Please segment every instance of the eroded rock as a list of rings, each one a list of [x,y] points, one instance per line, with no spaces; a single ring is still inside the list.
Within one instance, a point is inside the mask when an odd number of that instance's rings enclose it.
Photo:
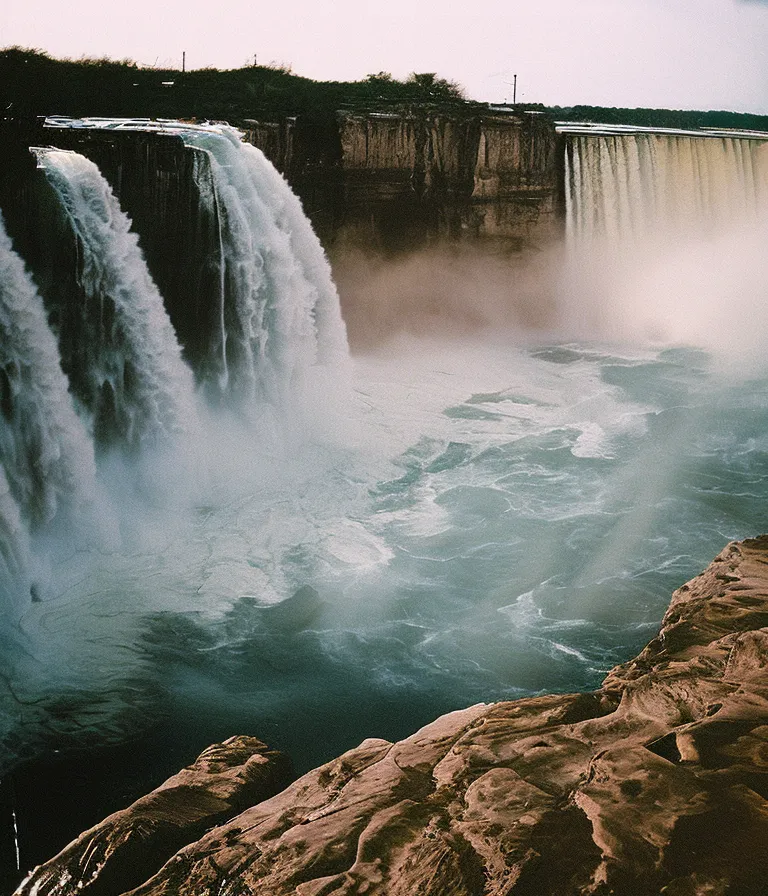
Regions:
[[[118,811],[81,835],[53,859],[37,869],[18,889],[18,893],[57,896],[73,893],[102,896],[124,892],[142,883],[165,863],[177,850],[201,836],[206,830],[282,789],[292,778],[290,761],[283,754],[273,751],[255,737],[238,736],[207,748],[194,763],[124,810]]]

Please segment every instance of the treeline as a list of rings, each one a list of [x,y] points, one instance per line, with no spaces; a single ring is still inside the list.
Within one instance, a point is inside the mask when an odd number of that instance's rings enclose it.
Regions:
[[[768,131],[768,115],[723,111],[705,111],[658,109],[601,107],[582,105],[570,107],[530,105],[525,108],[546,112],[556,120],[575,122],[589,122],[609,124],[622,124],[643,127],[686,129],[709,128],[727,128]]]
[[[459,86],[432,73],[415,73],[403,82],[382,71],[358,82],[320,82],[295,75],[284,68],[256,65],[234,70],[201,69],[183,73],[177,70],[144,68],[129,60],[119,62],[106,59],[56,60],[41,52],[13,47],[0,52],[0,114],[4,116],[28,116],[47,115],[137,117],[224,120],[239,126],[249,119],[276,121],[293,114],[312,119],[326,119],[342,107],[362,108],[427,102],[461,108],[468,105]]]
[[[0,51],[0,117],[52,115],[175,118],[201,120],[224,120],[241,127],[250,119],[276,122],[287,116],[300,116],[305,120],[329,123],[338,109],[371,110],[426,104],[468,116],[487,110],[489,105],[466,100],[460,86],[433,73],[414,73],[402,81],[383,71],[356,82],[321,82],[295,75],[286,68],[256,65],[232,70],[201,69],[182,73],[178,70],[139,67],[135,62],[103,59],[57,60],[40,51],[14,47]],[[507,108],[544,112],[556,120],[613,123],[679,128],[716,127],[768,130],[768,116],[733,112],[611,108],[588,106],[563,107],[528,104]]]

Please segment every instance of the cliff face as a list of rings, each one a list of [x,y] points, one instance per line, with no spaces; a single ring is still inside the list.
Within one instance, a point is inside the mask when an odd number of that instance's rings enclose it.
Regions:
[[[338,133],[312,134],[305,123],[290,121],[275,126],[253,122],[246,136],[283,171],[301,198],[311,219],[328,245],[391,250],[411,248],[448,238],[500,239],[513,249],[549,242],[561,232],[557,140],[552,122],[538,114],[461,115],[415,108],[393,113],[338,113]]]
[[[635,659],[612,670],[598,692],[557,695],[472,707],[443,717],[398,744],[373,739],[294,782],[282,792],[237,814],[176,853],[161,869],[135,851],[133,865],[145,878],[131,896],[202,894],[414,894],[477,896],[538,896],[575,894],[680,896],[765,893],[768,832],[768,536],[727,546],[705,572],[675,592],[658,636]],[[111,846],[132,828],[146,853],[163,852],[164,831],[144,822],[148,797],[93,829],[31,875],[17,891],[18,896],[123,893],[109,878]],[[216,747],[216,756],[234,755],[229,766],[249,763],[241,740]],[[198,763],[188,771],[185,783],[216,792]]]

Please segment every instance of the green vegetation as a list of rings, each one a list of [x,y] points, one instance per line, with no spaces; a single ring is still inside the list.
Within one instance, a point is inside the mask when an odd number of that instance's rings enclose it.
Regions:
[[[729,128],[768,131],[768,115],[722,111],[709,111],[600,107],[581,105],[570,107],[530,105],[516,107],[545,112],[557,121],[634,125],[644,127],[687,129],[706,128]]]
[[[405,81],[396,80],[389,73],[378,73],[358,82],[319,82],[298,76],[283,68],[257,65],[234,70],[203,69],[184,73],[176,70],[141,68],[131,61],[116,62],[105,59],[56,60],[41,52],[14,47],[0,52],[0,109],[5,116],[74,115],[224,120],[239,126],[249,119],[275,121],[292,114],[312,120],[326,120],[341,108],[363,108],[406,104],[437,103],[463,107],[467,105],[459,86],[432,73],[413,74]]]
[[[320,82],[298,76],[284,68],[258,65],[231,70],[202,69],[183,73],[177,70],[142,68],[130,60],[116,61],[104,59],[56,60],[39,51],[14,47],[0,51],[0,116],[73,115],[224,120],[239,126],[249,120],[278,121],[287,116],[301,116],[303,120],[328,123],[339,109],[366,111],[413,105],[427,105],[471,115],[488,109],[487,104],[467,101],[459,85],[430,73],[413,73],[404,82],[383,71],[356,82]],[[616,123],[662,127],[691,128],[706,126],[768,130],[768,116],[717,111],[688,111],[608,108],[587,106],[549,107],[538,104],[518,105],[509,109],[541,111],[558,120]]]

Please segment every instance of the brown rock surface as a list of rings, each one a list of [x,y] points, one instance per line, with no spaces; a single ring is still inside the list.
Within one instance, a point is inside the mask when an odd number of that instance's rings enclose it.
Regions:
[[[659,634],[636,658],[612,670],[599,691],[587,694],[546,696],[471,708],[444,716],[398,744],[372,739],[298,780],[278,795],[250,807],[179,851],[161,869],[143,868],[145,880],[130,896],[196,896],[365,894],[460,896],[546,896],[550,894],[705,896],[765,894],[768,888],[768,536],[729,545],[705,572],[675,592]],[[33,874],[18,894],[75,894],[86,866],[69,862],[93,831]]]
[[[164,864],[178,849],[198,838],[213,825],[228,819],[250,805],[273,795],[292,779],[291,764],[283,754],[271,750],[255,737],[237,736],[207,748],[191,766],[187,767],[126,809],[115,813],[81,835],[53,859],[39,868],[17,889],[19,893],[58,896],[74,893],[98,896],[126,891],[143,882]]]

